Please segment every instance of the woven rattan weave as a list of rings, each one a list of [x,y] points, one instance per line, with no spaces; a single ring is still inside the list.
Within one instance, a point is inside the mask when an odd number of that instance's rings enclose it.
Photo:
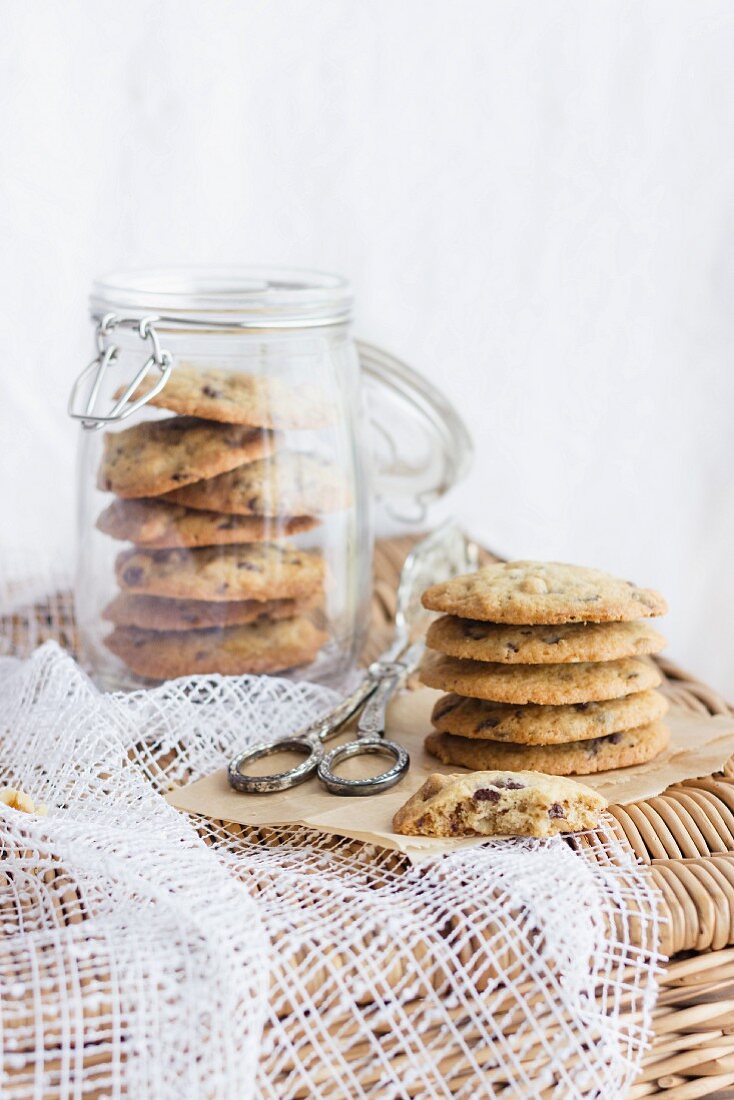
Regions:
[[[664,1096],[670,1100],[686,1100],[697,1097],[734,1097],[734,765],[730,762],[722,773],[671,787],[662,796],[629,806],[612,808],[615,831],[648,867],[660,894],[660,909],[664,918],[662,950],[672,958],[662,975],[660,994],[655,1012],[655,1038],[630,1097]],[[2,652],[24,655],[50,637],[74,653],[76,641],[69,594],[60,592],[37,605],[35,617],[0,618]],[[396,580],[411,540],[382,541],[376,552],[376,580],[368,658],[383,649],[391,628]],[[667,661],[661,660],[668,695],[680,706],[703,713],[731,715],[734,711],[720,696]],[[459,1089],[463,1077],[462,1066],[449,1058],[441,1068],[444,1080]],[[273,833],[261,835],[262,844],[278,842]],[[502,1073],[496,1070],[498,1091],[502,1091]],[[289,1013],[290,1007],[283,1003],[278,1012]],[[467,1021],[467,1040],[471,1039],[471,1021]],[[328,1066],[323,1067],[324,1080],[328,1080]]]

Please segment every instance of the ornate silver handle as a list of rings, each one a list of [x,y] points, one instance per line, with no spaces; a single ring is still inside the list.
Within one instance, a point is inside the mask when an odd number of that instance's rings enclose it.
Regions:
[[[72,418],[80,421],[83,429],[96,430],[104,425],[124,420],[144,405],[163,389],[173,369],[173,359],[170,352],[162,348],[154,323],[159,318],[151,316],[140,319],[119,317],[109,312],[97,323],[96,334],[97,355],[80,374],[73,385],[68,404],[68,413]],[[116,361],[119,353],[119,346],[108,339],[115,330],[126,328],[135,331],[143,341],[150,344],[150,353],[107,415],[101,415],[94,410],[106,370]],[[140,397],[133,400],[133,395],[153,367],[161,373],[153,387]],[[92,381],[81,409],[77,408],[81,393],[88,379],[93,376]]]
[[[401,780],[409,768],[410,759],[406,750],[399,743],[384,738],[387,704],[406,676],[417,666],[424,647],[422,642],[416,642],[397,660],[378,659],[367,671],[378,686],[368,699],[358,722],[357,739],[337,747],[324,755],[317,768],[317,777],[332,794],[347,796],[365,796],[389,789]],[[392,764],[387,770],[377,775],[362,779],[346,779],[336,774],[335,767],[348,759],[366,755],[378,755],[388,759]]]

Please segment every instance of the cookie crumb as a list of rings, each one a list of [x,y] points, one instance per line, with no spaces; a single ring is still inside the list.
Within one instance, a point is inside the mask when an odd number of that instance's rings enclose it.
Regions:
[[[36,804],[27,793],[17,788],[4,787],[6,788],[0,788],[0,802],[12,809],[29,814],[36,814],[42,816],[47,815],[47,807],[42,803]]]

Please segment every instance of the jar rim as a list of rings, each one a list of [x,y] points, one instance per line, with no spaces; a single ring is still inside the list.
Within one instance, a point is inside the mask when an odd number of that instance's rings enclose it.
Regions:
[[[350,282],[340,276],[308,269],[235,265],[157,267],[116,271],[94,279],[90,296],[90,311],[96,320],[111,312],[129,317],[157,314],[159,324],[217,324],[239,328],[293,328],[343,324],[351,318],[353,298]]]

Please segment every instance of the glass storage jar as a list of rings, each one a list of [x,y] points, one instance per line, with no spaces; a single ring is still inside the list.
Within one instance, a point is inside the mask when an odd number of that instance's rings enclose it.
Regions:
[[[97,280],[91,293],[91,313],[96,326],[97,354],[73,387],[68,411],[81,423],[76,609],[83,663],[103,688],[133,687],[192,674],[287,673],[337,685],[356,665],[368,625],[375,499],[412,522],[465,471],[471,449],[463,425],[444,398],[402,364],[369,345],[356,345],[351,334],[352,291],[339,276],[279,269],[210,268],[125,272]]]

